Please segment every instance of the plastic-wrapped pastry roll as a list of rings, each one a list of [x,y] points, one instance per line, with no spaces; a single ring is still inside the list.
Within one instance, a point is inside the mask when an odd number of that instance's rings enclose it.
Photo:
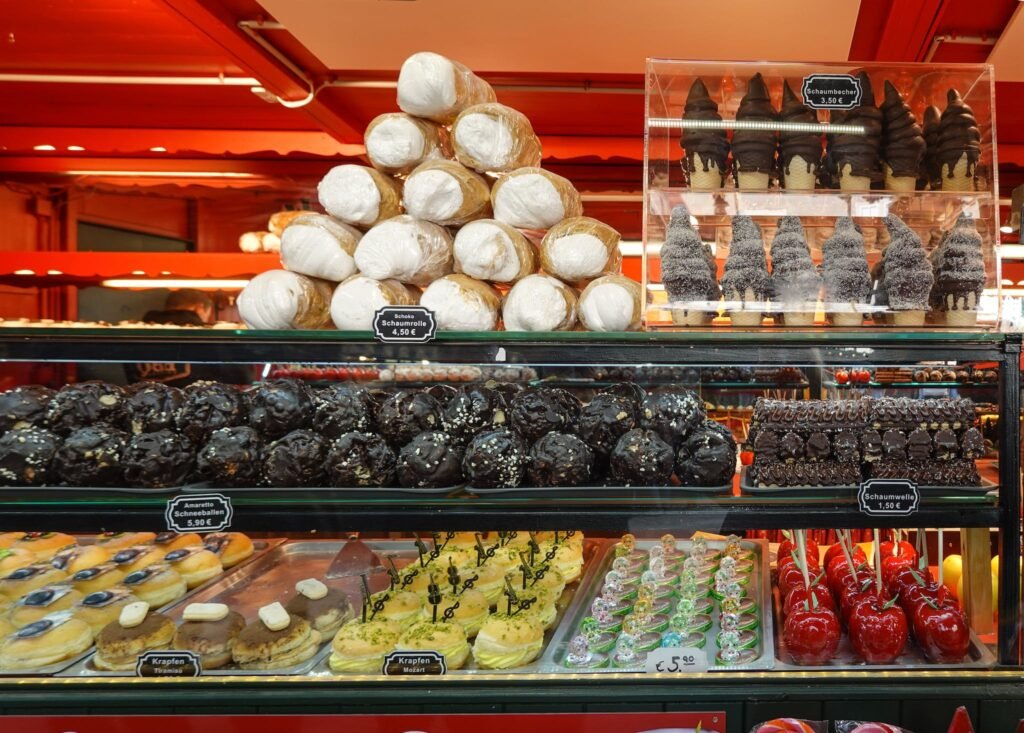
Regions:
[[[263,251],[262,239],[267,232],[245,232],[239,238],[239,247],[242,252],[249,253],[259,253]]]
[[[404,185],[403,203],[409,215],[445,226],[457,226],[472,220],[490,216],[490,193],[488,184],[483,178],[456,161],[448,160],[431,160],[423,163],[410,173]]]
[[[506,331],[524,331],[539,332],[571,330],[575,326],[577,317],[577,296],[569,286],[556,278],[538,274],[526,277],[516,283],[506,296],[502,310],[504,325]]]
[[[529,167],[516,170],[500,178],[491,189],[491,199],[495,218],[517,228],[526,229],[548,229],[566,218],[580,216],[583,212],[579,193],[567,179],[539,168]]]
[[[419,291],[392,279],[378,281],[357,273],[343,282],[335,290],[331,301],[330,310],[331,317],[338,330],[371,330],[375,313],[382,307],[394,305],[412,305],[419,302]]]
[[[269,217],[267,229],[278,237],[280,237],[284,230],[295,218],[312,212],[304,210],[287,210],[274,213]]]
[[[476,104],[495,101],[495,94],[489,84],[478,77],[464,65],[435,53],[419,52],[406,59],[400,70],[397,85],[397,102],[400,109],[408,114],[429,119],[444,124],[452,122],[463,109]]]
[[[535,167],[540,165],[542,156],[541,145],[528,118],[517,110],[498,103],[486,103],[469,107],[460,113],[452,128],[452,140],[456,158],[463,164],[477,171],[503,173],[523,167]]]
[[[240,316],[249,328],[270,330],[293,329],[320,329],[330,322],[331,286],[326,282],[284,270],[272,270],[260,274],[253,278],[240,293],[237,303]]]
[[[420,304],[432,310],[435,315],[438,330],[447,331],[492,331],[496,327],[501,303],[500,294],[488,284],[462,274],[452,274],[436,280],[425,289],[420,300]]]
[[[640,283],[616,273],[593,280],[580,295],[578,308],[580,321],[587,331],[604,332],[635,331],[640,329],[643,314]]]
[[[339,282],[354,274],[356,269],[353,255],[362,234],[354,228],[325,215],[317,214],[308,214],[293,220],[281,236],[281,262],[285,269],[318,278]]]
[[[406,174],[427,159],[450,158],[452,153],[447,129],[427,120],[421,119],[402,113],[385,113],[373,119],[365,130],[364,139],[367,155],[374,167],[387,174]]]
[[[482,280],[505,283],[514,282],[536,271],[537,258],[533,244],[520,232],[507,224],[493,219],[480,219],[465,225],[455,234],[454,245],[455,271]]]
[[[619,245],[621,237],[617,231],[602,222],[589,217],[578,216],[566,219],[552,227],[543,238],[540,248],[540,263],[544,271],[568,282],[587,280],[618,271],[621,261]]]
[[[356,248],[355,261],[360,272],[374,279],[382,280],[393,279],[413,285],[424,286],[452,271],[453,255],[453,243],[451,235],[441,226],[406,215],[400,215],[378,224],[364,235]]]
[[[374,168],[347,164],[333,167],[318,184],[318,199],[328,214],[350,225],[367,228],[401,213],[401,189],[399,183]]]
[[[264,232],[261,239],[262,251],[266,253],[276,253],[280,251],[281,241],[279,235],[272,232]]]

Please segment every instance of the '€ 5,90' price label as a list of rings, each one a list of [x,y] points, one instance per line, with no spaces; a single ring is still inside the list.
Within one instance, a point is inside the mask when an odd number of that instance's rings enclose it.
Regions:
[[[662,647],[649,652],[646,659],[645,670],[648,673],[689,674],[706,672],[708,668],[707,656],[704,650],[691,647]]]

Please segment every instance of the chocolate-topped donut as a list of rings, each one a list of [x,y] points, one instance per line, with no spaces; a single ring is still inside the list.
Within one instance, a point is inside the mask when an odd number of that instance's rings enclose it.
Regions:
[[[610,455],[609,461],[610,475],[613,480],[626,486],[633,485],[669,485],[676,459],[672,447],[653,430],[636,428],[622,435]]]
[[[401,449],[397,463],[397,476],[400,486],[410,488],[435,488],[453,486],[462,482],[462,462],[464,449],[449,436],[440,431],[426,431],[416,436]]]
[[[159,382],[140,382],[129,388],[126,403],[130,433],[136,434],[146,433],[175,428],[176,415],[183,400],[181,390]]]
[[[699,486],[710,487],[731,484],[736,468],[737,444],[731,432],[719,423],[709,419],[701,426],[691,431],[676,455],[675,472],[681,483],[686,486]]]
[[[377,416],[378,430],[393,446],[399,447],[407,443],[422,432],[442,429],[441,406],[435,398],[425,392],[419,391],[401,390],[388,397],[380,406]]]
[[[197,470],[202,477],[218,486],[247,486],[254,487],[258,485],[262,462],[263,442],[255,430],[247,426],[238,426],[215,430],[197,455]]]
[[[39,385],[27,385],[0,392],[0,433],[20,427],[39,426],[45,427],[48,407],[56,391]]]
[[[486,387],[462,387],[444,408],[442,415],[442,424],[446,433],[459,442],[466,443],[475,435],[483,430],[504,426],[506,422],[506,404],[501,394]]]
[[[186,482],[192,473],[195,462],[195,449],[193,444],[185,437],[169,430],[162,430],[153,432],[142,433],[131,437],[123,457],[125,480],[128,485],[153,488],[160,487],[180,486]]]
[[[291,431],[308,427],[313,416],[313,403],[311,391],[304,381],[293,379],[275,379],[258,382],[246,393],[249,404],[248,423],[266,439],[279,437]]]
[[[527,390],[514,398],[509,409],[510,422],[513,429],[520,434],[527,443],[532,443],[549,432],[573,432],[579,412],[579,401],[563,389],[545,388]]]
[[[101,423],[73,431],[56,452],[52,466],[58,477],[66,483],[79,486],[107,486],[122,484],[124,476],[122,460],[128,441],[128,435],[120,430],[105,424]]]
[[[349,432],[371,432],[374,428],[377,407],[368,391],[360,387],[343,384],[331,384],[316,391],[313,398],[314,410],[313,424],[325,437],[335,438]]]
[[[180,432],[197,444],[205,443],[212,433],[220,428],[237,426],[244,423],[246,416],[246,401],[244,395],[235,386],[206,381],[193,383],[183,389],[183,400],[176,416],[176,424]]]
[[[0,438],[0,485],[21,486],[41,485],[47,482],[50,476],[50,466],[60,443],[58,436],[42,427],[27,426],[7,431]]]
[[[702,400],[691,390],[680,390],[672,392],[650,393],[641,405],[639,417],[641,427],[656,431],[663,440],[675,449],[679,447],[693,429],[702,424],[705,418],[705,410]]]
[[[120,387],[98,381],[87,381],[81,383],[66,385],[55,394],[49,404],[47,412],[47,419],[51,429],[59,434],[66,435],[77,429],[103,423],[119,429],[123,423],[125,415],[125,393]]]
[[[537,441],[529,451],[528,477],[531,485],[537,487],[574,486],[587,484],[593,481],[595,469],[595,454],[581,438],[571,434],[561,433],[548,433]]]
[[[352,431],[342,435],[330,445],[326,459],[326,470],[331,486],[344,487],[379,487],[392,485],[395,479],[396,455],[382,437],[376,434]]]
[[[517,487],[521,484],[528,462],[528,450],[520,435],[503,428],[478,433],[469,443],[465,452],[462,464],[463,475],[470,485],[482,488],[506,488]]]
[[[264,451],[261,478],[264,485],[275,487],[299,487],[318,484],[324,476],[326,448],[325,442],[321,436],[308,430],[295,430],[266,446]]]

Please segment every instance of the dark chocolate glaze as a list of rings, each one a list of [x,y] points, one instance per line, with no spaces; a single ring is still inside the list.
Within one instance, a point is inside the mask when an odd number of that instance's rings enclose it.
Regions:
[[[16,427],[35,426],[46,427],[46,421],[47,411],[50,403],[56,393],[52,389],[38,385],[27,385],[0,392],[0,432],[11,430]]]
[[[505,401],[501,394],[486,387],[464,387],[453,397],[443,409],[442,420],[444,431],[457,441],[467,443],[474,435],[483,430],[505,426],[507,419],[507,413]]]
[[[235,386],[206,381],[193,383],[183,389],[183,400],[176,417],[176,424],[180,432],[197,444],[205,443],[212,433],[220,428],[238,426],[245,422],[247,404],[244,396]]]
[[[622,435],[611,453],[609,461],[610,477],[615,481],[623,485],[656,486],[668,486],[674,469],[675,453],[671,445],[664,441],[655,430],[645,429],[634,429]]]
[[[553,388],[527,390],[512,400],[509,410],[510,427],[520,434],[527,443],[531,444],[549,432],[573,432],[579,414],[580,406],[579,401],[565,390]]]
[[[696,170],[697,161],[695,156],[700,154],[701,169],[706,172],[713,161],[724,178],[728,171],[729,145],[726,130],[717,123],[721,123],[722,119],[716,102],[710,98],[707,88],[701,78],[696,78],[689,91],[682,116],[684,125],[680,143],[685,152],[684,167],[688,174]],[[708,127],[687,127],[686,122],[695,122],[708,123]]]
[[[169,430],[137,434],[130,439],[123,460],[126,481],[128,485],[152,488],[161,487],[179,486],[187,482],[193,472],[196,454],[194,445],[185,437]]]
[[[277,487],[299,487],[319,484],[324,476],[326,447],[324,439],[318,434],[308,430],[296,430],[267,445],[264,451],[261,478],[263,485]]]
[[[832,170],[835,175],[841,175],[848,164],[851,168],[849,174],[853,176],[867,177],[873,182],[880,179],[880,156],[882,125],[882,112],[876,105],[872,84],[866,72],[862,72],[858,75],[862,91],[861,104],[841,114],[832,113],[832,122],[857,126],[861,131],[856,134],[838,133],[829,136],[829,156]]]
[[[3,433],[0,437],[0,485],[19,486],[44,485],[50,478],[50,467],[60,443],[59,437],[50,431],[40,427],[26,426]]]
[[[764,129],[743,129],[739,127],[733,131],[732,145],[733,158],[738,172],[772,173],[774,169],[777,135],[776,128],[778,120],[778,114],[772,105],[768,91],[761,74],[757,73],[749,81],[746,94],[742,98],[736,114],[737,123],[751,122],[756,123],[767,123]]]
[[[392,485],[395,479],[396,456],[392,449],[382,437],[376,434],[359,432],[348,432],[341,436],[331,444],[326,460],[327,475],[332,486],[349,487],[375,486],[379,487]]]
[[[967,175],[973,178],[980,153],[981,134],[972,110],[963,100],[956,89],[950,89],[947,94],[947,105],[941,116],[936,136],[934,161],[940,176],[953,177],[953,171],[957,163],[963,155],[967,156]]]
[[[471,440],[466,449],[462,463],[462,470],[466,480],[472,486],[483,488],[514,488],[521,484],[529,461],[528,450],[521,437],[515,432],[505,429],[497,429],[480,433]]]
[[[258,433],[250,427],[240,426],[221,429],[214,431],[197,456],[197,468],[202,477],[219,486],[246,486],[255,487],[258,483],[262,457],[263,443]]]
[[[568,486],[586,485],[594,479],[595,461],[594,451],[579,437],[564,433],[549,433],[537,441],[529,451],[528,477],[531,485],[537,487]]]
[[[691,486],[713,487],[730,484],[736,468],[737,448],[736,442],[731,432],[715,420],[706,420],[704,424],[692,431],[680,448],[676,456],[675,471],[682,485]]]
[[[883,116],[883,132],[882,157],[891,169],[893,177],[910,177],[916,179],[920,170],[926,145],[924,135],[911,110],[895,87],[887,80],[884,84],[884,98],[881,108]]]
[[[114,486],[121,485],[124,479],[122,459],[128,442],[128,435],[121,430],[99,422],[95,425],[76,430],[69,435],[55,454],[52,466],[58,477],[66,483],[79,486]]]
[[[365,389],[344,384],[332,384],[317,390],[313,398],[314,408],[313,424],[325,437],[336,438],[348,432],[371,432],[375,426],[375,415],[377,407],[369,393]]]
[[[811,166],[819,166],[822,155],[822,137],[820,133],[810,132],[788,132],[783,129],[780,133],[780,161],[783,173],[791,173],[793,158],[799,156],[802,160],[805,167],[804,172],[810,172]],[[780,117],[783,123],[818,124],[817,114],[803,104],[786,81],[783,88],[783,97]]]
[[[126,402],[130,431],[134,434],[146,433],[175,428],[175,418],[183,400],[181,390],[158,382],[143,382],[132,385]]]
[[[258,382],[246,393],[249,403],[248,423],[266,439],[279,437],[291,431],[309,427],[314,409],[311,391],[304,381],[292,379],[277,379]]]
[[[77,429],[103,423],[119,428],[124,424],[126,399],[124,391],[117,386],[98,381],[88,381],[67,385],[57,392],[49,403],[47,417],[51,429],[60,434],[66,435]]]
[[[652,393],[644,400],[639,411],[640,427],[654,431],[675,450],[688,436],[692,430],[703,423],[706,416],[703,402],[697,394],[690,390],[682,389],[677,391]]]
[[[622,435],[637,426],[638,419],[636,403],[629,399],[615,394],[598,394],[581,410],[578,422],[578,434],[594,452],[606,458]]]
[[[424,392],[401,390],[387,398],[378,411],[377,420],[379,432],[395,447],[399,447],[407,443],[420,433],[425,431],[442,430],[441,406],[435,398]]]
[[[400,486],[411,488],[433,488],[454,486],[462,482],[462,461],[464,448],[452,440],[450,436],[438,431],[427,431],[416,436],[400,450],[397,465],[397,475]]]

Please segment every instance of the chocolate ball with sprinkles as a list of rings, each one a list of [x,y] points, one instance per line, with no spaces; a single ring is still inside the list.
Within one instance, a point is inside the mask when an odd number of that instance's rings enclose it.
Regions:
[[[479,433],[469,443],[466,449],[462,464],[463,473],[467,482],[474,487],[485,488],[512,488],[520,486],[529,460],[526,445],[518,434],[506,429],[498,429]]]
[[[323,480],[325,464],[326,446],[324,439],[318,434],[308,430],[295,430],[265,446],[261,474],[261,480],[264,485],[274,487],[299,487],[319,484]]]
[[[638,425],[637,405],[634,401],[618,394],[602,393],[595,396],[580,412],[577,427],[578,434],[594,452],[602,464],[606,464],[608,456],[621,436]]]
[[[128,442],[128,435],[120,430],[105,424],[100,423],[73,431],[65,440],[55,454],[52,466],[58,477],[67,484],[78,486],[109,486],[121,484],[124,476],[122,459]]]
[[[396,457],[392,449],[380,435],[353,431],[341,435],[329,447],[326,460],[326,467],[330,485],[338,487],[380,487],[392,485],[395,479]]]
[[[123,458],[126,483],[131,486],[151,488],[179,486],[187,482],[193,471],[195,464],[195,447],[187,438],[170,430],[162,430],[153,432],[142,433],[131,437]]]
[[[39,385],[26,385],[0,392],[0,432],[11,430],[21,427],[38,426],[45,427],[47,411],[50,403],[55,394],[55,390]]]
[[[313,423],[324,436],[335,439],[348,432],[369,432],[374,430],[377,406],[368,391],[362,388],[345,384],[332,384],[317,390],[313,397],[314,414]]]
[[[506,404],[501,394],[486,387],[463,387],[444,408],[442,415],[442,424],[446,433],[459,442],[467,443],[475,434],[487,429],[504,426],[506,422]]]
[[[247,486],[254,487],[258,484],[262,459],[263,441],[255,430],[246,425],[215,430],[197,455],[197,468],[200,476],[218,486]]]
[[[737,444],[730,430],[716,421],[707,419],[703,425],[693,430],[680,448],[676,456],[675,472],[682,485],[709,487],[731,484],[736,468]]]
[[[257,382],[246,394],[249,404],[248,423],[265,438],[274,438],[282,436],[292,431],[308,427],[313,413],[313,403],[311,391],[304,381],[293,379],[276,379]]]
[[[120,387],[98,381],[87,381],[62,387],[48,404],[47,418],[50,428],[55,432],[66,435],[77,429],[102,423],[119,428],[123,423],[125,415],[125,393]]]
[[[192,383],[183,389],[183,400],[176,416],[176,423],[178,430],[195,443],[204,443],[214,431],[222,428],[236,426],[244,424],[247,411],[247,405],[244,395],[235,386],[208,381]]]
[[[670,391],[650,394],[640,406],[640,427],[657,432],[661,438],[676,450],[693,429],[703,423],[706,417],[704,405],[697,394],[689,390]]]
[[[580,405],[578,400],[565,390],[554,388],[528,390],[515,397],[510,406],[509,415],[511,427],[523,437],[528,443],[532,443],[549,432],[572,432],[579,414]]]
[[[30,486],[46,484],[49,478],[51,462],[60,444],[59,437],[47,429],[31,426],[25,426],[5,432],[0,438],[0,485],[17,486]]]
[[[442,429],[441,406],[435,398],[425,392],[405,390],[400,390],[386,399],[381,405],[377,414],[378,431],[396,448],[405,444],[422,432]]]
[[[416,436],[400,450],[396,470],[400,486],[408,488],[436,488],[455,486],[463,481],[462,464],[464,449],[445,433],[438,431],[426,431]]]
[[[614,481],[623,485],[652,486],[668,485],[672,476],[675,460],[674,449],[653,430],[637,428],[622,435],[611,453],[609,461],[610,476]]]
[[[442,407],[446,407],[461,391],[447,384],[435,384],[426,389],[426,392],[437,400]]]
[[[126,403],[129,428],[132,434],[148,433],[175,428],[176,415],[184,399],[180,389],[157,382],[141,382],[129,387]]]
[[[530,449],[529,456],[528,478],[531,485],[537,487],[574,486],[585,485],[593,481],[595,466],[594,453],[585,442],[575,435],[562,433],[549,433],[538,440]]]
[[[599,394],[604,395],[612,395],[625,398],[631,401],[637,406],[643,403],[647,396],[647,392],[639,385],[634,382],[624,381],[609,386],[602,389]]]

